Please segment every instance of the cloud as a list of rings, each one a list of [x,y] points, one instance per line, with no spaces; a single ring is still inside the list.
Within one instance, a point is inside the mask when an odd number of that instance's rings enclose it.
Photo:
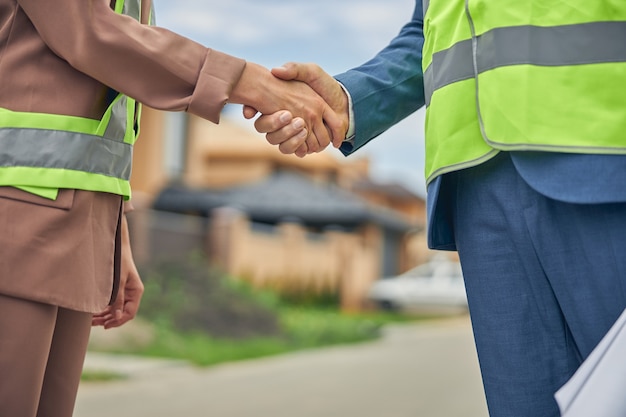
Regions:
[[[212,48],[253,61],[270,68],[288,61],[317,62],[329,72],[334,74],[361,63],[370,58],[390,41],[410,18],[415,4],[415,0],[318,0],[314,1],[294,0],[287,2],[280,0],[231,0],[222,2],[201,0],[155,0],[158,23]]]
[[[232,0],[225,2],[200,3],[194,0],[159,0],[156,6],[160,24],[197,39],[222,39],[234,44],[243,45],[260,44],[279,41],[286,37],[307,37],[323,33],[324,23],[311,18],[310,10],[311,6],[301,2],[295,1],[287,6],[275,1],[260,2],[249,0]]]
[[[271,67],[289,61],[317,62],[332,75],[341,72],[370,58],[390,41],[410,19],[416,0],[290,0],[235,0],[219,1],[193,0],[154,0],[159,24],[191,38],[210,47]],[[358,152],[359,156],[370,156],[375,174],[382,177],[396,178],[415,187],[423,186],[423,112],[418,112],[385,133]]]
[[[371,45],[368,39],[378,39],[377,43],[386,42],[390,39],[390,34],[397,33],[401,25],[409,19],[414,2],[410,0],[394,0],[383,2],[372,0],[319,0],[315,2],[294,0],[287,3],[277,0],[260,2],[256,0],[232,0],[221,2],[205,2],[197,0],[156,0],[158,23],[198,40],[222,40],[233,45],[246,46],[273,43],[289,42],[295,39],[320,42],[349,33],[360,40],[354,45]]]

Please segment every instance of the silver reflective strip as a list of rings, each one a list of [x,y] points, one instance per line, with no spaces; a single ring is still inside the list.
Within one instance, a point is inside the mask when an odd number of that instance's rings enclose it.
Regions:
[[[125,136],[127,124],[127,104],[128,98],[124,96],[114,104],[112,109],[111,116],[104,133],[104,137],[118,141],[123,141]]]
[[[430,0],[422,0],[423,10],[423,16],[421,17],[424,17],[426,13],[429,6]]]
[[[0,166],[5,167],[23,166],[30,167],[69,169],[103,175],[128,180],[130,178],[132,154],[131,145],[121,142],[109,140],[96,136],[64,131],[33,129],[4,128],[0,130]]]
[[[432,58],[432,62],[424,72],[424,83],[426,98],[426,105],[429,105],[431,97],[435,90],[458,81],[469,79],[474,77],[473,59],[472,40],[468,39],[457,43],[448,49],[435,53]],[[432,70],[436,67],[436,71]]]
[[[524,26],[497,28],[475,38],[476,46],[476,70],[478,74],[498,67],[527,64],[542,66],[558,66],[616,62],[626,62],[626,21],[598,22],[552,27]],[[449,84],[474,77],[474,70],[472,40],[464,40],[443,51],[435,53],[431,63],[424,73],[427,104],[429,104],[433,92]]]
[[[140,20],[141,14],[141,0],[125,0],[123,8],[123,14],[130,16],[137,20]]]

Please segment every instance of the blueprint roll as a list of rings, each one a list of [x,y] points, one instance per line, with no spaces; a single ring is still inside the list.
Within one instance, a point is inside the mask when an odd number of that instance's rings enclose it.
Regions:
[[[555,395],[560,408],[562,417],[626,417],[626,310],[625,310],[601,341],[572,377]]]

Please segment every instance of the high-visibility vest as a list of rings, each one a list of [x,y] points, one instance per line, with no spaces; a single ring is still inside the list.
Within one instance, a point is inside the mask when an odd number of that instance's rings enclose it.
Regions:
[[[595,154],[626,154],[626,0],[425,0],[423,64],[426,99],[426,176],[428,183],[441,174],[477,165],[491,158],[500,151],[527,150]]]
[[[77,189],[118,194],[130,198],[130,180],[132,157],[132,148],[138,134],[138,120],[142,106],[129,97],[118,93],[100,120],[64,115],[13,111],[0,107],[0,185],[16,186]],[[141,20],[141,0],[117,0],[114,11]]]

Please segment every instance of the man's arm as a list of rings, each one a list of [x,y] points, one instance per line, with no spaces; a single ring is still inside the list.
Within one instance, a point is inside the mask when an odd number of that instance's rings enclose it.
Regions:
[[[423,32],[423,12],[421,0],[417,0],[411,21],[403,27],[398,36],[393,40],[371,60],[333,78],[315,64],[302,64],[290,63],[272,70],[273,74],[282,79],[292,79],[306,82],[331,105],[344,121],[348,118],[349,103],[338,81],[343,85],[350,96],[354,118],[349,124],[355,128],[354,137],[342,143],[332,142],[346,155],[352,153],[383,132],[424,105],[424,96],[422,62]],[[258,118],[254,125],[260,133],[267,133],[267,138],[270,143],[277,143],[296,131],[293,126],[281,122],[273,114]],[[254,115],[254,109],[244,108],[244,115],[250,119]],[[303,157],[302,147],[295,153]]]
[[[352,153],[389,128],[414,112],[425,104],[422,65],[422,50],[424,41],[423,26],[423,8],[421,0],[417,0],[411,21],[405,25],[397,36],[371,60],[357,67],[335,76],[337,80],[343,84],[348,91],[352,100],[354,115],[355,138],[350,144],[345,144],[340,148],[344,154]]]

